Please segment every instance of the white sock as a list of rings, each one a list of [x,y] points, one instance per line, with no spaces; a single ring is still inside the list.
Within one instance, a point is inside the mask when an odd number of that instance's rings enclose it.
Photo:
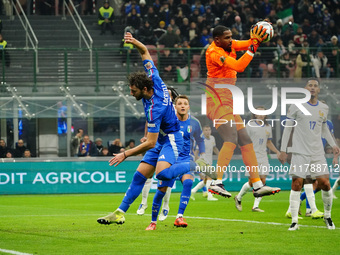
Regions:
[[[298,213],[300,202],[300,191],[297,191],[291,190],[290,197],[290,206],[292,218],[292,223],[298,223]]]
[[[169,203],[171,192],[172,189],[169,187],[168,187],[165,195],[163,199],[163,203],[162,210],[164,209],[169,210]]]
[[[313,185],[311,184],[305,184],[304,186],[304,190],[305,190],[309,205],[310,205],[310,208],[312,211],[313,214],[317,209],[315,201],[315,195],[313,191]]]
[[[322,198],[324,205],[324,218],[330,218],[331,216],[332,200],[333,202],[332,190],[326,191],[322,190]]]
[[[147,205],[147,201],[150,189],[151,189],[152,182],[152,178],[148,178],[145,183],[142,191],[142,200],[141,204],[146,205]]]
[[[262,200],[262,197],[257,197],[256,199],[255,197],[254,204],[253,208],[258,208],[261,200]]]
[[[248,182],[244,183],[244,184],[241,189],[237,196],[237,198],[240,202],[242,199],[242,198],[251,187],[249,184],[249,182]]]
[[[214,183],[215,185],[220,184],[222,184],[222,180],[215,180]]]
[[[334,193],[335,195],[335,192],[339,186],[340,178],[340,176],[335,182],[332,188],[333,195]]]
[[[207,189],[207,191],[210,185],[211,185],[212,181],[211,179],[210,179],[206,181],[206,185],[205,185]],[[209,192],[208,191],[208,193],[209,193]]]
[[[258,181],[253,183],[252,184],[254,189],[257,189],[263,187],[263,184],[261,180]]]
[[[183,214],[177,214],[176,219],[184,216],[183,215]]]
[[[192,192],[196,193],[198,190],[203,188],[204,187],[204,183],[205,182],[201,181],[192,189]]]

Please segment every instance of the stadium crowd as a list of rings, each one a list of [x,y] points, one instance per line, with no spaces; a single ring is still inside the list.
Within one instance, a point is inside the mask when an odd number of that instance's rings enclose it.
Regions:
[[[121,7],[120,13],[123,22],[140,41],[151,47],[155,46],[169,48],[187,48],[206,47],[211,41],[211,30],[218,25],[222,25],[232,28],[233,39],[249,39],[249,33],[251,26],[259,20],[269,19],[275,31],[273,39],[261,46],[250,66],[251,77],[260,77],[277,76],[276,70],[280,69],[280,77],[321,77],[329,78],[338,76],[338,61],[340,25],[340,3],[336,1],[315,1],[303,0],[299,1],[291,0],[287,1],[251,0],[246,1],[230,0],[202,0],[188,1],[184,0],[152,1],[124,1]],[[186,51],[175,50],[163,51],[160,57],[160,62],[164,64],[160,68],[163,79],[168,80],[181,81],[187,78],[182,72],[182,79],[178,78],[177,71],[187,67],[184,63],[187,58]],[[190,59],[198,66],[202,77],[206,73],[203,52],[194,50],[191,58],[196,54],[202,56],[197,59]],[[195,65],[190,68],[195,69]],[[191,70],[194,74],[195,70]]]

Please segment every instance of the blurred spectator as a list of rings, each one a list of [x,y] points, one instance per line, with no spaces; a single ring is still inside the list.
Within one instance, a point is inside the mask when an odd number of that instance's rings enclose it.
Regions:
[[[120,52],[122,59],[122,65],[125,67],[127,64],[128,59],[134,66],[137,66],[138,64],[137,62],[139,58],[139,54],[137,50],[134,50],[134,46],[130,43],[126,43],[123,38],[120,45],[121,52],[120,50]],[[133,34],[135,33],[133,28],[131,27],[127,27],[124,32],[124,33],[129,32]]]
[[[66,134],[67,132],[67,107],[63,105],[63,104],[60,100],[57,104],[58,110],[58,134]]]
[[[276,58],[276,69],[280,71],[280,73],[281,77],[285,78],[289,78],[291,77],[290,73],[292,72],[293,74],[294,63],[290,58],[289,52],[286,52],[282,54],[278,61]]]
[[[308,19],[304,19],[303,22],[302,29],[304,34],[308,35],[311,34],[312,30],[313,30]]]
[[[6,153],[6,158],[13,158],[13,153],[9,151]]]
[[[191,22],[197,23],[198,19],[198,18],[200,15],[199,11],[198,9],[194,9],[194,10],[191,14],[189,18],[191,24]]]
[[[111,155],[122,152],[126,149],[123,148],[123,146],[120,140],[121,139],[115,139],[109,147],[108,149],[109,151],[109,155]]]
[[[97,156],[101,156],[103,148],[104,147],[102,143],[102,139],[101,138],[97,138],[95,141],[95,144],[97,152]]]
[[[148,20],[147,19],[144,23],[144,25],[139,29],[138,33],[138,37],[141,42],[146,45],[156,45],[156,38],[154,34],[154,31],[150,24]]]
[[[110,155],[109,152],[108,148],[107,147],[103,147],[102,152],[100,155],[97,156],[101,156],[112,156],[112,154]]]
[[[159,15],[159,19],[165,22],[166,26],[168,27],[170,23],[170,20],[173,14],[169,8],[169,6],[168,2],[164,2],[160,10]]]
[[[192,5],[191,10],[193,13],[196,9],[198,10],[200,15],[203,15],[205,13],[205,9],[204,7],[199,0],[196,0],[194,5]]]
[[[331,74],[335,74],[332,76],[337,77],[338,77],[339,72],[338,57],[338,50],[336,49],[332,49],[331,51],[331,55],[328,57],[329,63],[331,70]]]
[[[232,34],[232,38],[235,40],[240,40],[241,38],[241,36],[240,36],[238,31],[234,26],[231,30]]]
[[[159,15],[161,7],[160,0],[155,0],[153,3],[153,8],[156,14]]]
[[[278,36],[282,36],[282,32],[283,24],[282,19],[278,19],[275,25],[273,25],[274,31],[276,31],[276,32]]]
[[[298,4],[299,16],[299,20],[302,21],[304,20],[306,15],[308,12],[309,7],[310,5],[309,0],[301,0],[301,2],[300,0]]]
[[[145,0],[140,0],[139,2],[140,12],[140,16],[143,17],[146,15],[147,15],[149,7],[148,9],[148,7]]]
[[[277,15],[275,10],[273,9],[272,9],[269,14],[266,18],[267,19],[273,24],[276,24],[277,20],[279,19]]]
[[[336,25],[339,27],[340,21],[340,8],[337,8],[335,11],[334,15],[333,13],[333,19]]]
[[[308,42],[310,47],[316,47],[317,44],[320,38],[320,36],[314,28],[310,34],[309,34],[308,38]]]
[[[242,37],[244,29],[244,27],[241,20],[240,16],[236,16],[235,18],[235,22],[232,26],[231,28],[235,28],[238,32],[239,36]]]
[[[172,27],[173,26],[168,26],[167,31],[167,32],[160,37],[157,43],[158,44],[164,45],[167,48],[172,48],[176,46],[174,45],[178,45],[181,41],[181,38],[176,34]]]
[[[284,25],[282,29],[282,31],[284,34],[286,30],[289,30],[292,35],[296,34],[297,30],[299,26],[297,23],[295,23],[293,18],[289,18],[289,21],[285,24]]]
[[[206,12],[203,17],[204,17],[207,25],[207,27],[209,30],[212,26],[213,27],[216,16],[211,10],[211,6],[207,6],[206,8]]]
[[[189,19],[187,18],[183,18],[183,23],[180,27],[181,35],[183,39],[183,40],[187,40],[188,42],[189,38],[189,30],[190,28],[189,23]]]
[[[167,33],[166,32],[165,22],[164,21],[160,21],[159,24],[159,25],[155,30],[154,28],[154,33],[156,37],[157,41],[163,34]]]
[[[262,19],[266,18],[270,13],[272,9],[272,6],[270,2],[268,1],[270,0],[264,0],[260,6],[259,11],[259,18]]]
[[[137,145],[135,145],[135,140],[134,139],[130,139],[127,143],[126,141],[126,145],[125,150],[128,150],[133,148]]]
[[[175,31],[179,29],[179,27],[177,26],[174,18],[171,18],[170,20],[170,24],[169,24],[173,29],[173,31]]]
[[[181,0],[181,4],[179,5],[179,9],[180,7],[182,11],[184,16],[187,17],[189,17],[191,13],[191,9],[189,5],[187,4],[187,0]]]
[[[125,8],[125,15],[127,16],[131,13],[133,9],[135,9],[137,14],[140,15],[141,11],[140,13],[140,8],[136,1],[134,0],[133,0],[127,4]]]
[[[214,23],[213,28],[214,28],[219,25],[221,25],[221,19],[218,17],[216,17]]]
[[[71,156],[77,156],[78,154],[80,144],[82,141],[83,133],[83,129],[79,128],[78,127],[77,132],[74,138],[72,138],[71,143]]]
[[[199,39],[200,41],[199,34],[199,30],[198,30],[195,22],[191,22],[190,25],[189,34],[189,38],[190,46],[193,47],[200,47],[200,44]]]
[[[138,29],[139,29],[141,25],[141,21],[140,14],[139,15],[134,7],[131,11],[132,12],[128,14],[127,18],[126,25],[132,27],[134,29],[135,33],[138,33]]]
[[[326,8],[325,4],[322,4],[324,3],[320,0],[315,0],[312,4],[313,7],[316,15],[318,19],[319,18],[321,17],[322,19],[323,13],[323,12]]]
[[[183,23],[183,20],[185,17],[181,8],[179,6],[176,14],[174,18],[175,19],[175,23],[180,29],[180,27]]]
[[[330,35],[334,35],[338,34],[338,28],[335,23],[333,19],[331,20],[330,21],[329,26],[327,28],[328,32]]]
[[[233,9],[232,6],[228,6],[226,11],[224,11],[222,18],[222,19],[221,23],[225,26],[227,27],[231,27],[234,22],[235,22],[235,18],[236,14]]]
[[[160,58],[160,68],[159,68],[161,76],[164,81],[175,81],[175,79],[177,76],[176,70],[175,67],[175,57],[169,49],[165,49],[161,55]]]
[[[282,40],[284,45],[288,45],[289,41],[292,40],[293,40],[294,33],[292,33],[290,29],[286,29],[281,37]]]
[[[176,67],[177,75],[177,82],[182,82],[186,80],[187,80],[189,72],[188,71],[188,57],[186,53],[180,48],[183,46],[179,45],[179,49],[174,60],[174,63]]]
[[[307,40],[307,35],[303,33],[303,31],[302,27],[298,27],[297,32],[294,36],[293,38],[295,46],[297,47],[301,47],[303,42],[303,41]]]
[[[148,11],[147,13],[144,17],[144,20],[147,20],[151,26],[152,26],[154,30],[155,29],[157,28],[159,23],[159,19],[158,15],[154,12],[154,10],[152,6],[150,6],[148,7]]]
[[[78,157],[86,157],[97,156],[97,151],[96,146],[90,139],[88,135],[84,135],[83,141],[80,144],[78,153]]]
[[[105,0],[104,2],[104,6],[101,7],[98,12],[98,25],[101,26],[101,35],[105,34],[106,29],[107,30],[110,30],[113,35],[114,33],[114,29],[113,25],[115,16],[114,15],[114,10],[110,5],[109,0]]]
[[[323,24],[326,28],[327,27],[330,25],[331,18],[331,14],[330,14],[328,9],[324,9],[323,14]]]
[[[302,48],[296,59],[296,67],[294,77],[299,78],[306,77],[310,77],[311,71],[311,67],[313,64],[310,58],[307,53],[307,50],[304,48]]]
[[[203,28],[207,27],[206,26],[206,23],[203,17],[204,16],[198,16],[197,27],[199,31],[199,33],[202,33]]]
[[[202,50],[200,54],[201,55],[200,62],[200,71],[201,77],[206,77],[207,75],[206,58],[206,54],[205,56],[206,51],[209,46],[213,41],[213,38],[211,37],[209,37],[208,42],[209,40],[209,44],[206,45]]]
[[[200,39],[200,41],[201,47],[205,47],[208,43],[209,45],[209,39],[211,36],[209,33],[208,29],[207,28],[203,28],[202,33]]]
[[[12,150],[6,146],[6,143],[4,139],[0,139],[0,158],[5,158],[7,153],[8,152]]]
[[[20,158],[23,157],[25,150],[27,149],[25,145],[24,146],[24,141],[21,139],[19,139],[18,142],[17,142],[15,147],[16,147],[14,151],[14,155],[12,155],[16,158]]]
[[[276,0],[278,1],[274,1],[274,7],[273,7],[276,12],[277,13],[283,11],[284,9],[283,5],[281,0]]]
[[[321,78],[322,77],[330,78],[331,72],[330,66],[328,62],[328,59],[321,50],[318,50],[317,54],[313,59],[313,66],[312,70],[313,74],[313,77]]]
[[[5,59],[5,63],[2,63],[6,65],[6,67],[10,67],[10,56],[6,49],[5,49],[7,45],[7,41],[4,40],[2,34],[0,34],[0,49],[2,54],[4,54],[4,56],[1,56],[2,61],[4,59]]]
[[[32,157],[31,152],[29,149],[26,149],[24,152],[23,157],[26,158],[31,158]]]
[[[275,54],[277,58],[280,57],[287,52],[287,50],[283,43],[283,40],[280,38],[278,38],[277,41],[277,47],[276,45],[277,51],[276,50]]]

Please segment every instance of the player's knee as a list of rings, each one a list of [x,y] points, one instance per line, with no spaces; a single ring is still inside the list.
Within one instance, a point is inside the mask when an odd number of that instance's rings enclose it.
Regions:
[[[167,169],[169,168],[165,169],[160,172],[156,175],[156,178],[159,180],[169,180],[173,179],[171,178],[169,169]]]
[[[168,187],[158,187],[158,190],[165,193],[166,192]]]
[[[193,180],[189,179],[187,179],[183,181],[183,189],[187,188],[191,190],[191,188],[193,184]]]

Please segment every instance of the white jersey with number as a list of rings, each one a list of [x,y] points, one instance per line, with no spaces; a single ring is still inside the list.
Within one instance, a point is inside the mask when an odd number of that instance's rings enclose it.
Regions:
[[[254,120],[250,120],[246,126],[246,129],[253,143],[254,150],[257,158],[258,160],[267,157],[267,141],[272,139],[272,129],[270,125],[265,125],[261,126]]]
[[[327,120],[328,109],[329,109],[327,105],[319,101],[314,105],[313,105],[308,102],[302,105],[312,114],[310,115],[306,115],[299,110],[295,105],[291,105],[287,113],[287,117],[296,121],[296,125],[293,132],[292,145],[290,152],[295,153],[306,155],[324,155],[324,149],[321,137],[322,130],[322,126]]]
[[[208,139],[203,136],[205,145],[205,158],[208,164],[211,165],[212,165],[213,159],[213,149],[216,145],[215,139],[214,136],[210,136],[209,139]]]

